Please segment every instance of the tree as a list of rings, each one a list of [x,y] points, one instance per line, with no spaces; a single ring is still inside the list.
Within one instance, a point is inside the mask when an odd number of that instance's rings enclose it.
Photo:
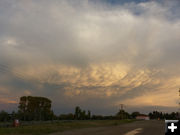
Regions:
[[[151,112],[153,113],[149,113],[149,117],[152,119],[178,119],[178,112],[173,112],[169,114],[170,113],[164,113],[156,111]]]
[[[138,112],[134,112],[131,114],[132,118],[135,118],[139,115],[141,114]]]
[[[82,111],[81,110],[79,106],[78,105],[75,109],[75,119],[79,120],[81,116]]]
[[[18,113],[17,113],[14,111],[12,111],[11,116],[11,120],[15,120],[15,119],[19,118]]]
[[[117,119],[127,119],[131,116],[129,114],[122,109],[120,109],[120,110],[117,114],[117,116],[116,114]]]
[[[82,109],[78,106],[75,108],[74,119],[79,120],[84,120],[91,119],[91,112],[88,110],[87,114],[85,110],[80,110]]]
[[[91,119],[91,112],[92,111],[88,110],[87,119]]]
[[[51,109],[51,100],[47,99],[49,98],[41,97],[24,96],[20,98],[19,107],[18,106],[19,110],[19,114],[20,112],[23,116],[23,120],[47,120],[51,119],[51,118],[53,114],[52,110]]]
[[[83,120],[87,119],[86,118],[86,111],[84,110],[82,111],[81,111],[80,115],[80,119]]]
[[[1,121],[5,122],[10,120],[10,117],[8,113],[4,111],[1,111],[0,114],[0,121]]]
[[[71,113],[67,114],[62,114],[59,116],[59,120],[74,120],[74,115]]]

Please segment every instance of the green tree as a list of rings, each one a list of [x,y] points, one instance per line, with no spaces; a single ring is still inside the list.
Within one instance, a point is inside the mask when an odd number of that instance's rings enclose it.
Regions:
[[[116,114],[117,119],[128,119],[130,116],[128,113],[121,109],[117,114],[117,116]]]
[[[1,111],[0,114],[0,121],[5,122],[10,120],[10,117],[8,113],[4,111]]]
[[[80,119],[83,120],[87,119],[86,118],[86,111],[84,110],[82,111],[81,111],[80,115]]]
[[[88,110],[87,119],[91,119],[91,112],[92,111]]]
[[[51,119],[53,113],[51,109],[51,100],[47,99],[49,98],[41,97],[24,96],[20,98],[19,107],[18,106],[19,110],[19,113],[23,115],[23,120],[47,120]]]
[[[79,120],[81,118],[81,114],[82,112],[80,107],[78,105],[75,109],[75,116],[74,114],[75,118],[75,119]]]
[[[132,118],[135,118],[139,115],[141,114],[138,112],[134,112],[131,114]]]

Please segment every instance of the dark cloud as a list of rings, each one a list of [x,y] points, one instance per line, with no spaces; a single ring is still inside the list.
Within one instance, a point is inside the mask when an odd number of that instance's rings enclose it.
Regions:
[[[65,0],[60,1],[56,0],[51,1],[45,0],[36,1],[32,0],[26,1],[18,1],[20,0],[10,1],[2,0],[0,3],[0,25],[1,29],[0,34],[0,93],[3,93],[1,102],[6,103],[13,103],[18,102],[18,98],[23,95],[31,95],[46,96],[53,100],[53,105],[57,113],[59,108],[63,110],[59,112],[65,112],[78,105],[88,109],[89,108],[99,113],[105,111],[110,113],[115,110],[120,102],[132,105],[134,101],[136,107],[144,108],[145,105],[151,108],[153,104],[161,108],[161,106],[176,106],[178,97],[176,92],[180,82],[180,70],[176,67],[180,66],[179,60],[180,56],[179,52],[180,18],[179,14],[178,1],[130,1],[118,4],[114,1],[99,2],[85,0],[81,1]],[[167,98],[169,94],[173,99]],[[156,101],[162,98],[159,102]],[[141,104],[140,100],[143,100]]]

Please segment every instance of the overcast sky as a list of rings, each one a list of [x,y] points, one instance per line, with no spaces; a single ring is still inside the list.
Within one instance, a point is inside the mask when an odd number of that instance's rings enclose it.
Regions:
[[[17,107],[20,97],[24,95],[39,96],[44,96],[50,98],[53,103],[53,110],[57,113],[65,113],[73,111],[74,107],[78,105],[83,108],[92,110],[93,113],[104,114],[114,114],[118,111],[120,104],[124,104],[128,112],[135,111],[146,112],[156,110],[166,112],[178,110],[178,90],[180,86],[180,4],[179,0],[93,0],[0,0],[0,110],[12,110]]]

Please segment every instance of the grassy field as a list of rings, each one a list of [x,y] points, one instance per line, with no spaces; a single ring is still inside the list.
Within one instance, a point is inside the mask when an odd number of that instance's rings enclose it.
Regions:
[[[91,121],[61,121],[43,124],[44,123],[40,124],[26,126],[22,126],[15,128],[0,128],[0,135],[42,135],[57,132],[61,132],[69,130],[84,128],[95,127],[112,126],[116,126],[125,123],[129,123],[135,121],[133,120],[93,120]]]

